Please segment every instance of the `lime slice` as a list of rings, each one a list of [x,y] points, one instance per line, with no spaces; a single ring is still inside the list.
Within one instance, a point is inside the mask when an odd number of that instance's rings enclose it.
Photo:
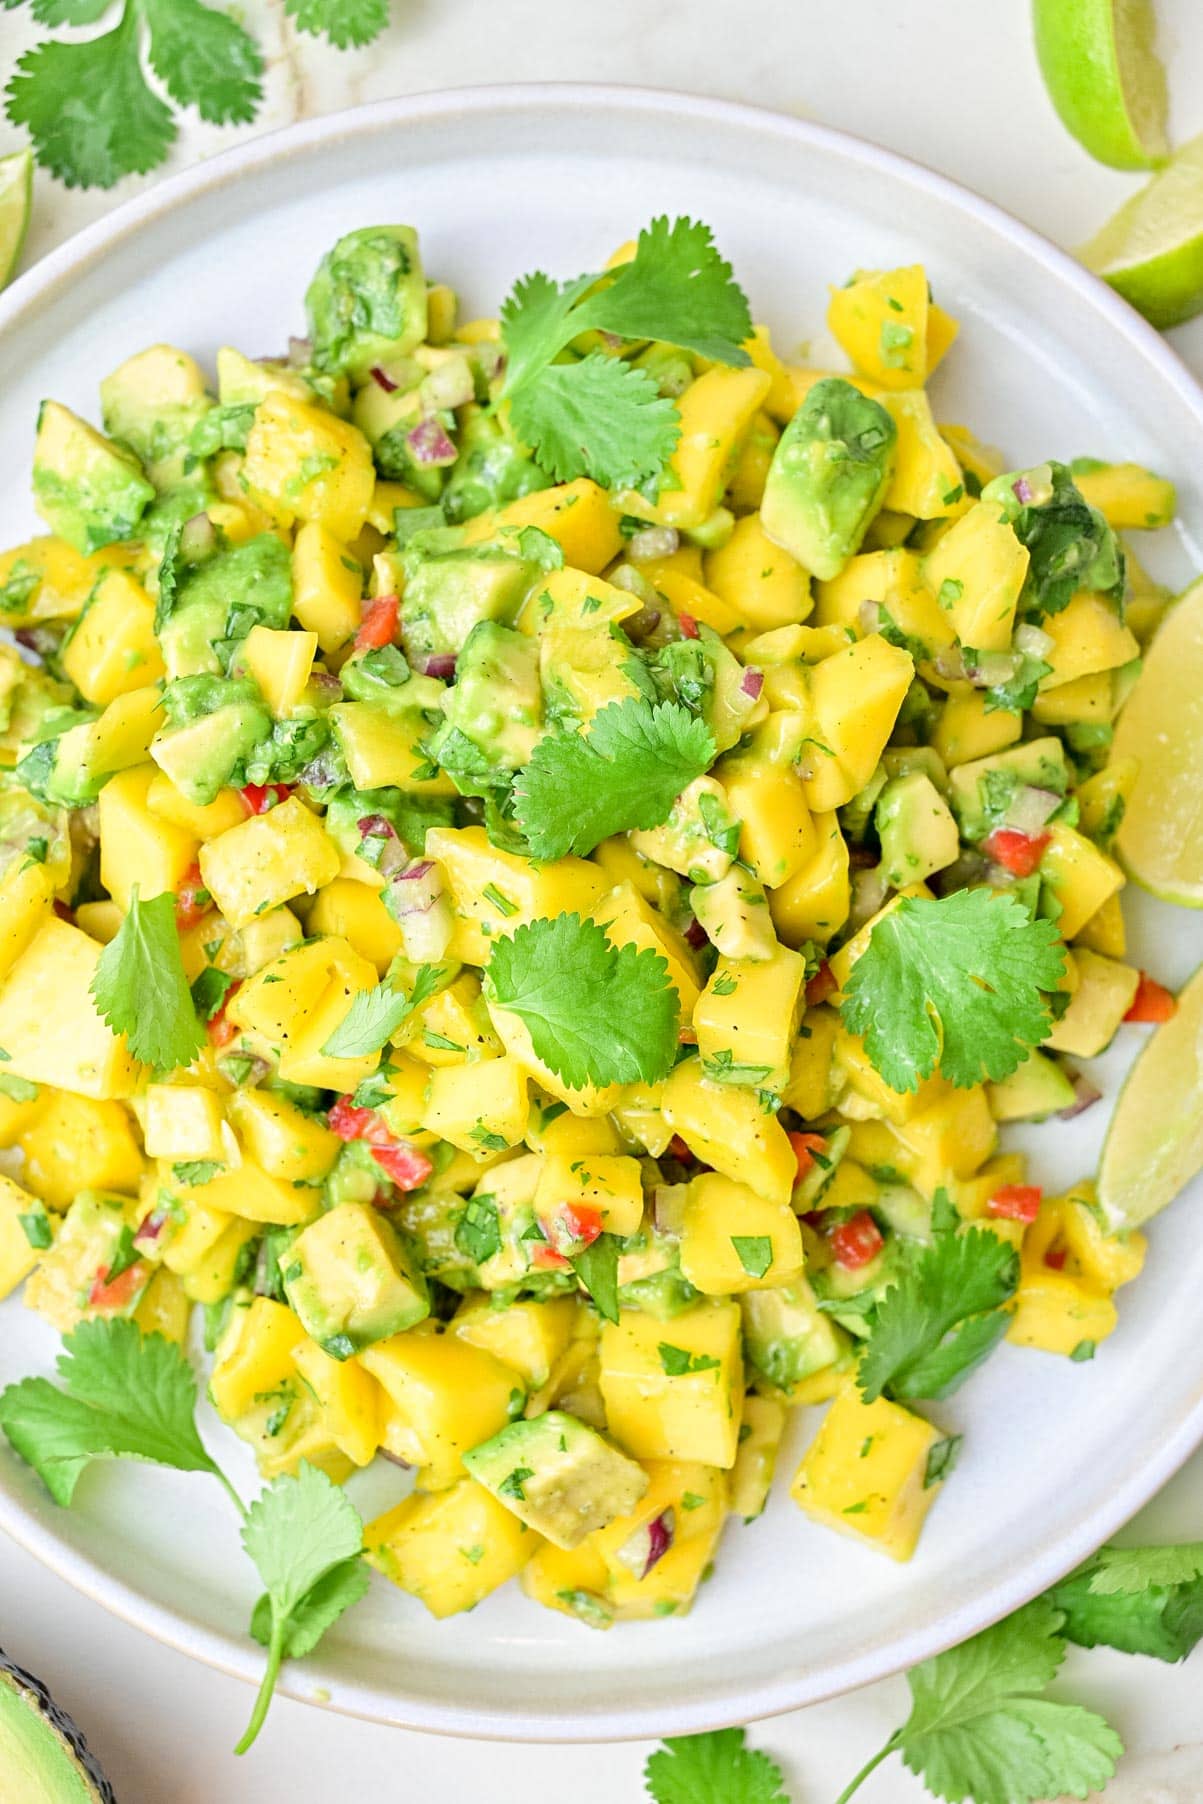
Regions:
[[[1199,969],[1180,993],[1176,1015],[1156,1029],[1130,1071],[1117,1102],[1104,1145],[1098,1179],[1098,1200],[1113,1228],[1135,1227],[1163,1209],[1203,1167],[1203,968]]]
[[[1169,154],[1165,136],[1167,97],[1165,72],[1154,50],[1155,18],[1150,0],[1034,0],[1033,17],[1036,52],[1048,92],[1064,125],[1094,158],[1118,169],[1153,168]]]
[[[1141,673],[1116,725],[1112,758],[1134,758],[1140,768],[1116,839],[1120,856],[1135,881],[1165,900],[1190,908],[1203,908],[1203,582],[1201,578],[1170,608],[1146,653]]]
[[[1079,253],[1083,263],[1100,275],[1155,325],[1163,329],[1191,318],[1203,308],[1203,135],[1191,141],[1148,184],[1129,200]]]
[[[1192,317],[1203,308],[1203,136],[1191,141],[1078,252],[1082,261],[1110,284],[1157,327],[1165,329]]]
[[[28,148],[0,157],[0,290],[12,277],[22,249],[31,212],[33,160],[32,151]]]

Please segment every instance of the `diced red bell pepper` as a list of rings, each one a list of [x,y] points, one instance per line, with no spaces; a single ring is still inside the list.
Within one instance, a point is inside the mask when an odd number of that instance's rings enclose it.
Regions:
[[[696,619],[688,613],[680,612],[677,617],[682,633],[687,638],[696,639],[700,636]]]
[[[344,1141],[364,1141],[371,1146],[373,1157],[397,1188],[406,1191],[418,1188],[431,1174],[434,1165],[426,1155],[406,1141],[394,1138],[376,1110],[356,1107],[347,1096],[339,1097],[328,1113],[327,1120],[331,1131]]]
[[[234,980],[226,992],[220,1006],[209,1019],[206,1025],[207,1035],[212,1046],[220,1050],[229,1045],[241,1031],[235,1023],[228,1019],[227,1012],[229,1004],[241,986],[241,980]]]
[[[400,1141],[390,1145],[372,1145],[372,1156],[399,1190],[410,1191],[419,1188],[433,1172],[433,1162],[422,1152],[407,1142]]]
[[[571,1261],[548,1244],[537,1244],[531,1255],[531,1264],[535,1269],[564,1270],[571,1269]]]
[[[106,1310],[124,1310],[130,1305],[146,1281],[146,1266],[139,1260],[130,1265],[110,1282],[108,1278],[108,1267],[103,1267],[98,1270],[88,1295],[88,1306]]]
[[[1036,1220],[1042,1201],[1042,1187],[1013,1184],[1003,1186],[987,1199],[986,1214],[999,1218],[1015,1220],[1028,1224]]]
[[[73,924],[75,920],[74,910],[66,903],[57,897],[53,903],[52,907],[54,915],[61,920]]]
[[[830,1241],[836,1263],[847,1269],[853,1270],[865,1266],[878,1256],[884,1246],[884,1239],[873,1218],[865,1209],[832,1229]]]
[[[826,1153],[827,1142],[825,1136],[819,1133],[790,1131],[787,1136],[793,1148],[797,1165],[797,1181],[801,1181],[815,1165],[814,1153]]]
[[[813,1007],[822,1003],[838,989],[838,982],[828,962],[823,960],[814,975],[807,981],[805,989],[805,999],[808,1007]]]
[[[181,932],[186,931],[197,924],[213,907],[212,898],[204,885],[198,862],[194,861],[185,873],[178,889],[175,910],[177,926]]]
[[[674,1133],[669,1143],[667,1150],[672,1157],[682,1163],[691,1164],[696,1162],[694,1154],[680,1135]]]
[[[344,1142],[369,1138],[369,1130],[379,1122],[374,1110],[356,1107],[348,1096],[340,1096],[327,1114],[327,1122],[331,1131]]]
[[[1127,1022],[1160,1024],[1172,1018],[1177,1008],[1177,1000],[1171,992],[1142,971],[1137,989],[1132,1003],[1124,1017]]]
[[[1033,875],[1052,836],[1047,833],[1032,835],[1010,828],[998,828],[984,841],[984,848],[989,856],[1013,875],[1021,878]]]
[[[1049,1268],[1058,1271],[1064,1270],[1067,1260],[1067,1250],[1063,1248],[1053,1248],[1045,1254],[1044,1264]]]
[[[550,1219],[540,1224],[551,1246],[562,1255],[568,1257],[578,1253],[598,1239],[603,1230],[603,1217],[600,1209],[592,1205],[567,1203],[559,1205]]]
[[[238,794],[249,816],[254,816],[269,812],[271,808],[286,800],[293,792],[292,786],[281,783],[275,783],[267,785],[249,784],[242,787]]]
[[[393,641],[397,631],[399,608],[399,598],[395,595],[385,595],[372,600],[363,613],[360,626],[354,639],[354,649],[358,651],[382,648]]]

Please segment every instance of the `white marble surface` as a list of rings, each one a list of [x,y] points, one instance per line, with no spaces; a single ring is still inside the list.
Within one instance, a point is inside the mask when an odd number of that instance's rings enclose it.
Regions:
[[[1130,189],[1132,179],[1097,168],[1061,131],[1040,86],[1021,0],[829,0],[666,0],[609,0],[605,8],[575,0],[393,0],[394,23],[381,42],[342,57],[293,32],[279,0],[248,0],[239,10],[258,33],[268,56],[267,98],[258,123],[239,134],[184,120],[169,168],[182,168],[255,131],[379,97],[467,83],[581,79],[667,86],[755,102],[842,127],[915,157],[987,195],[1065,245],[1083,239]],[[246,1688],[158,1646],[70,1591],[8,1543],[0,1543],[0,1643],[40,1674],[86,1726],[125,1804],[325,1804],[347,1786],[373,1804],[484,1793],[495,1804],[571,1798],[575,1804],[635,1804],[647,1747],[519,1748],[437,1740],[363,1724],[280,1700],[253,1755],[239,1762],[229,1752],[250,1707]],[[1107,1795],[1110,1804],[1198,1804],[1203,1798],[1203,1696],[1198,1659],[1179,1669],[1098,1652],[1070,1655],[1062,1690],[1109,1713],[1132,1750]],[[785,1766],[796,1804],[825,1804],[907,1713],[907,1688],[899,1679],[760,1726],[752,1732]],[[1203,129],[1203,14],[1197,0],[1158,0],[1179,141]],[[111,193],[69,193],[39,174],[28,261],[144,186],[133,180]],[[1198,1537],[1203,1531],[1203,1453],[1144,1511],[1138,1527],[1149,1540]],[[866,1804],[905,1804],[926,1794],[896,1763],[879,1769],[862,1794]],[[0,72],[43,33],[24,12],[0,14]],[[1174,335],[1183,355],[1203,375],[1202,319]],[[0,123],[0,152],[17,145],[19,135]],[[398,172],[398,206],[403,214],[404,172]]]

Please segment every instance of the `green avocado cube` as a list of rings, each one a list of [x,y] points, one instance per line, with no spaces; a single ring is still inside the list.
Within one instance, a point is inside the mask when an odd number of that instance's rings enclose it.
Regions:
[[[335,1207],[302,1230],[290,1247],[282,1275],[289,1303],[308,1334],[332,1357],[344,1360],[369,1345],[414,1326],[430,1313],[427,1284],[409,1248],[381,1212],[369,1204],[348,1202]]]
[[[894,467],[897,425],[884,407],[840,377],[818,381],[785,430],[775,450],[762,499],[761,520],[764,531],[819,580],[833,579],[858,549],[870,523],[881,506]]]
[[[552,1410],[538,1417],[514,1422],[462,1457],[468,1472],[521,1520],[557,1546],[568,1551],[614,1519],[631,1513],[648,1488],[649,1478],[644,1468],[621,1452],[595,1430],[564,1411]]]
[[[103,436],[65,406],[49,400],[41,407],[33,464],[33,487],[36,509],[52,531],[86,555],[111,542],[132,537],[145,510],[155,498],[155,490],[144,474],[136,455]]]
[[[492,767],[513,771],[528,763],[544,722],[537,639],[487,619],[478,623],[470,633],[457,660],[456,681],[442,696],[443,711],[449,725],[459,730],[487,755]]]
[[[926,773],[917,770],[888,781],[875,806],[874,819],[881,844],[881,872],[891,889],[924,882],[929,876],[955,862],[959,851],[958,826],[947,804]]]
[[[373,367],[405,355],[425,339],[427,324],[427,287],[413,227],[384,225],[361,228],[343,236],[323,258],[306,294],[305,303],[316,369],[346,375],[357,384],[367,380]]]

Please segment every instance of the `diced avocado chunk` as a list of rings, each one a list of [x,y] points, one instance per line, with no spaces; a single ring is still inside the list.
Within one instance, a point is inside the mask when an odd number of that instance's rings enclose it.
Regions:
[[[61,404],[48,400],[41,408],[33,465],[33,488],[36,508],[52,531],[86,555],[114,541],[130,538],[156,493],[135,455],[102,435]]]
[[[770,1384],[787,1393],[803,1379],[844,1359],[849,1342],[827,1314],[819,1310],[813,1289],[804,1277],[780,1288],[747,1291],[740,1297],[745,1353],[750,1367]]]
[[[454,523],[468,520],[490,508],[501,508],[527,494],[549,486],[551,479],[536,465],[526,448],[516,439],[504,416],[484,407],[468,406],[463,412],[457,461],[448,474],[442,500],[447,519]]]
[[[764,888],[754,876],[739,865],[734,865],[721,879],[710,883],[696,883],[690,898],[694,915],[717,950],[726,958],[765,960],[772,957],[777,948],[777,940]]]
[[[443,710],[449,726],[459,730],[503,769],[517,769],[528,763],[544,721],[537,640],[488,619],[477,624],[470,632],[457,661],[456,683],[443,694]]]
[[[1009,1077],[987,1085],[987,1095],[991,1112],[996,1121],[1042,1120],[1071,1107],[1075,1100],[1074,1085],[1060,1065],[1047,1055],[1033,1050]]]
[[[194,427],[214,406],[206,391],[204,377],[196,361],[184,351],[167,344],[156,344],[126,360],[99,384],[105,432],[132,449],[145,465],[155,466],[156,486],[164,486],[164,477],[182,472],[174,466],[162,467],[186,448]]]
[[[352,411],[352,420],[370,442],[378,474],[387,480],[400,482],[431,501],[437,501],[443,489],[446,473],[445,466],[419,463],[414,457],[407,441],[409,433],[422,419],[421,404],[416,391],[423,375],[421,367],[414,362],[401,366],[394,360],[390,363],[389,374],[396,387],[388,390],[371,379],[356,393]]]
[[[305,302],[316,369],[345,374],[357,383],[365,380],[374,366],[405,355],[425,339],[427,323],[427,287],[419,254],[416,231],[410,226],[383,225],[361,228],[343,236],[323,258],[305,296]]]
[[[151,757],[189,800],[202,806],[212,802],[258,745],[271,737],[273,720],[252,682],[205,676],[179,678],[167,686],[162,700],[168,723],[155,737],[150,748]]]
[[[977,843],[1004,824],[1008,810],[1020,788],[1032,787],[1064,796],[1069,786],[1070,773],[1061,740],[1052,734],[955,767],[949,777],[949,799],[964,839]]]
[[[1066,607],[1075,592],[1085,590],[1117,599],[1122,596],[1125,577],[1124,553],[1115,534],[1100,511],[1090,506],[1076,486],[1069,467],[1052,461],[1032,469],[1005,473],[991,480],[982,491],[982,499],[999,505],[1020,542],[1029,550],[1029,564],[1020,601],[1020,612],[1029,617],[1057,612]]]
[[[271,392],[283,392],[298,400],[309,401],[313,398],[313,390],[300,373],[284,365],[267,361],[262,363],[252,360],[231,347],[224,346],[218,349],[216,360],[219,398],[222,408],[255,407]]]
[[[328,800],[324,824],[326,831],[344,855],[361,857],[367,863],[378,866],[383,852],[392,842],[380,832],[364,832],[360,823],[380,817],[387,822],[411,856],[420,856],[424,848],[426,832],[433,826],[451,826],[453,822],[452,802],[443,798],[419,796],[392,787],[364,790],[349,787],[340,790]]]
[[[881,506],[892,473],[898,428],[885,408],[841,378],[826,378],[815,385],[784,431],[772,458],[761,507],[763,531],[820,580],[834,579],[858,549],[869,524]]]
[[[90,742],[88,729],[97,716],[93,710],[63,709],[46,716],[38,731],[38,741],[16,766],[14,776],[31,794],[53,805],[72,807],[83,806],[95,799],[101,785],[95,774],[86,770],[84,754]]]
[[[649,1476],[641,1466],[617,1450],[595,1430],[565,1412],[553,1410],[533,1419],[516,1421],[462,1457],[468,1472],[526,1524],[562,1549],[572,1550],[587,1536],[633,1510],[648,1488]]]
[[[160,642],[168,678],[218,674],[226,665],[232,646],[246,637],[256,623],[280,631],[288,626],[292,607],[291,559],[288,547],[271,533],[263,533],[237,546],[217,551],[200,564],[180,572],[176,592],[166,619],[161,622]]]
[[[676,799],[666,821],[661,826],[632,833],[631,844],[643,856],[672,869],[696,883],[713,885],[727,875],[738,850],[739,824],[730,813],[726,792],[718,780],[705,775],[691,781]]]
[[[344,1360],[364,1347],[414,1326],[430,1313],[427,1284],[409,1248],[381,1212],[369,1204],[350,1202],[337,1206],[302,1230],[292,1243],[282,1274],[288,1301],[309,1335],[333,1357]]]
[[[957,858],[959,847],[958,829],[950,809],[926,773],[916,771],[889,781],[877,801],[874,818],[881,844],[881,872],[889,886],[896,889],[925,880],[928,876],[951,865]]]
[[[472,547],[445,546],[443,534],[419,535],[406,550],[407,577],[402,609],[405,642],[412,655],[434,655],[460,652],[474,626],[487,619],[511,625],[530,587],[540,573],[541,563],[523,556],[517,537],[510,543],[495,542]]]

